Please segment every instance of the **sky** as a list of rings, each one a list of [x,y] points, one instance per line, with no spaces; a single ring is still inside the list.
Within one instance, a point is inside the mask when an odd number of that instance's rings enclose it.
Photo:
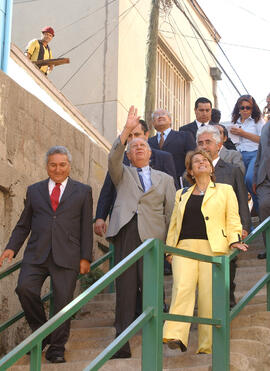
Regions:
[[[264,109],[266,96],[270,93],[270,0],[196,0],[221,36],[220,44],[243,83],[245,88],[243,86],[229,64],[219,52],[217,57],[237,87],[241,94],[249,94],[253,96],[261,109]],[[225,76],[226,75],[222,74],[223,81],[218,82],[218,88],[219,108],[222,113],[222,121],[230,120],[232,109],[239,95]]]

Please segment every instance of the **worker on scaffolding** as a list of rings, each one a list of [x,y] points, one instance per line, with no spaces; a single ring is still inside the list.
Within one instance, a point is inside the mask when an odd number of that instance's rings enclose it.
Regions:
[[[34,39],[29,42],[26,48],[25,54],[30,60],[34,62],[36,61],[43,60],[52,59],[52,53],[50,48],[48,44],[50,43],[54,36],[54,31],[52,27],[49,26],[45,27],[41,30],[42,34],[42,38],[40,40],[38,39]],[[39,67],[42,72],[46,75],[53,70],[53,65],[43,65]]]

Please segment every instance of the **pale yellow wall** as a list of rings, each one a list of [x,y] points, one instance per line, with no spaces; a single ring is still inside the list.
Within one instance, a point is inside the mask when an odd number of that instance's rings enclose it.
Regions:
[[[160,33],[172,50],[178,57],[181,63],[185,65],[187,69],[193,78],[190,88],[190,105],[189,109],[190,117],[190,121],[195,119],[194,110],[194,103],[197,98],[201,96],[207,97],[209,99],[213,102],[212,79],[210,76],[210,68],[215,66],[213,59],[206,50],[201,41],[199,41],[195,38],[195,34],[187,20],[178,8],[174,7],[170,12],[160,17]],[[193,10],[190,8],[188,0],[179,3],[187,5],[182,7],[188,14],[188,10],[200,31],[207,40],[212,39],[212,37]],[[212,42],[207,42],[215,51],[216,43]]]
[[[148,25],[150,9],[150,1],[141,1],[129,11],[128,9],[136,2],[132,0],[119,0],[119,12],[120,14],[127,10],[128,12],[127,16],[122,21],[119,26],[119,44],[118,67],[118,118],[117,116],[118,132],[122,128],[125,122],[127,111],[130,105],[134,104],[139,109],[139,114],[143,116],[144,112],[145,88],[146,64],[146,59],[147,47],[146,43],[148,30]]]

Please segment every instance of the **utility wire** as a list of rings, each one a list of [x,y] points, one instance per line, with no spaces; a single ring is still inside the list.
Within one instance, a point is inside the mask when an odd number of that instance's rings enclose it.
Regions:
[[[89,36],[85,39],[80,42],[70,49],[66,51],[57,57],[59,58],[74,50],[96,35],[106,27],[104,26],[103,26],[94,33]]]
[[[137,0],[132,6],[127,9],[121,14],[120,13],[119,18],[122,17],[121,19],[116,25],[108,34],[97,46],[83,62],[78,68],[70,77],[66,82],[61,88],[60,90],[62,91],[66,86],[81,69],[90,59],[104,42],[114,31],[119,25],[120,23],[139,2],[141,0]]]
[[[214,59],[217,64],[221,69],[228,79],[240,96],[241,94],[240,92],[232,80],[214,54],[205,41],[203,37],[201,37],[200,33],[188,16],[181,6],[177,0],[173,0],[173,1],[176,6],[184,15],[190,24],[194,29],[203,42],[208,51]]]
[[[100,10],[104,9],[107,5],[111,5],[112,3],[116,1],[117,0],[112,0],[107,4],[103,5],[103,6],[96,9],[90,13],[81,17],[77,19],[71,23],[62,27],[62,28],[57,29],[56,32],[59,32],[75,24],[80,21],[89,17],[94,14]]]
[[[223,49],[219,43],[216,37],[216,35],[214,35],[215,41],[216,39],[217,44],[225,58],[236,75],[240,82],[247,94],[249,94],[247,89],[239,75],[234,67]],[[193,0],[192,1],[192,5],[205,21],[208,21],[204,14],[198,8],[194,3]],[[205,40],[198,30],[197,32],[200,37],[208,48],[208,46]],[[177,0],[173,1],[176,2],[176,1]],[[195,27],[194,24],[193,27]],[[240,96],[240,93],[239,94]]]
[[[205,85],[202,81],[200,77],[200,75],[195,66],[193,63],[192,59],[188,57],[190,62],[190,63],[193,67],[193,68],[196,73],[198,80],[202,86],[206,93],[206,95],[208,95],[208,91],[206,89]],[[184,37],[184,39],[194,56],[202,66],[204,70],[208,73],[209,72],[206,68],[197,54],[195,54],[194,50],[188,41]],[[173,16],[171,16],[173,22],[178,31],[178,35],[179,34],[183,36],[180,29],[179,29],[178,25]],[[181,55],[182,55],[181,52],[181,48],[180,48],[175,35],[177,34],[175,32],[174,35],[180,54]],[[180,37],[179,38],[182,43],[183,47],[184,47],[183,43]],[[185,62],[183,55],[182,57],[184,64]],[[171,24],[171,26],[174,31],[174,26],[173,28]],[[188,56],[188,53],[186,53],[187,55]],[[194,85],[193,83],[192,85]]]
[[[19,1],[15,2],[14,0],[14,5],[18,4],[27,3],[41,1],[39,0],[21,0],[23,1]]]
[[[239,48],[240,47],[242,48],[255,50],[262,51],[270,52],[270,49],[257,47],[253,46],[246,45],[242,44],[236,44],[223,41],[219,41],[220,44],[231,46]],[[189,38],[198,38],[197,36],[187,35],[183,34],[184,37]],[[205,41],[210,42],[214,42],[216,43],[217,41],[212,39],[208,39],[204,38]],[[165,31],[164,31],[162,32],[167,32]]]

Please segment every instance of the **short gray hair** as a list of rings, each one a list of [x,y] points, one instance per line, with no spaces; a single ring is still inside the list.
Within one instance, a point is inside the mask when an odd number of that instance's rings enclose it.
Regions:
[[[67,148],[63,146],[53,146],[47,151],[46,156],[46,164],[48,164],[49,155],[50,156],[56,154],[62,154],[66,155],[69,162],[70,164],[72,160],[72,156],[71,154]]]
[[[130,148],[132,143],[138,140],[141,140],[146,143],[147,146],[150,151],[151,151],[151,148],[149,144],[145,139],[141,138],[136,138],[132,140],[128,143],[126,152],[128,152],[126,153],[130,152]]]
[[[159,108],[155,110],[151,115],[152,120],[154,120],[154,116],[155,112],[160,111],[160,110],[165,111],[167,116],[171,118],[172,118],[172,116],[170,112],[165,109]]]
[[[213,125],[206,125],[201,127],[200,127],[197,132],[196,137],[196,142],[198,145],[199,136],[203,134],[207,133],[212,135],[214,140],[215,140],[217,144],[221,142],[221,138],[219,130]]]

